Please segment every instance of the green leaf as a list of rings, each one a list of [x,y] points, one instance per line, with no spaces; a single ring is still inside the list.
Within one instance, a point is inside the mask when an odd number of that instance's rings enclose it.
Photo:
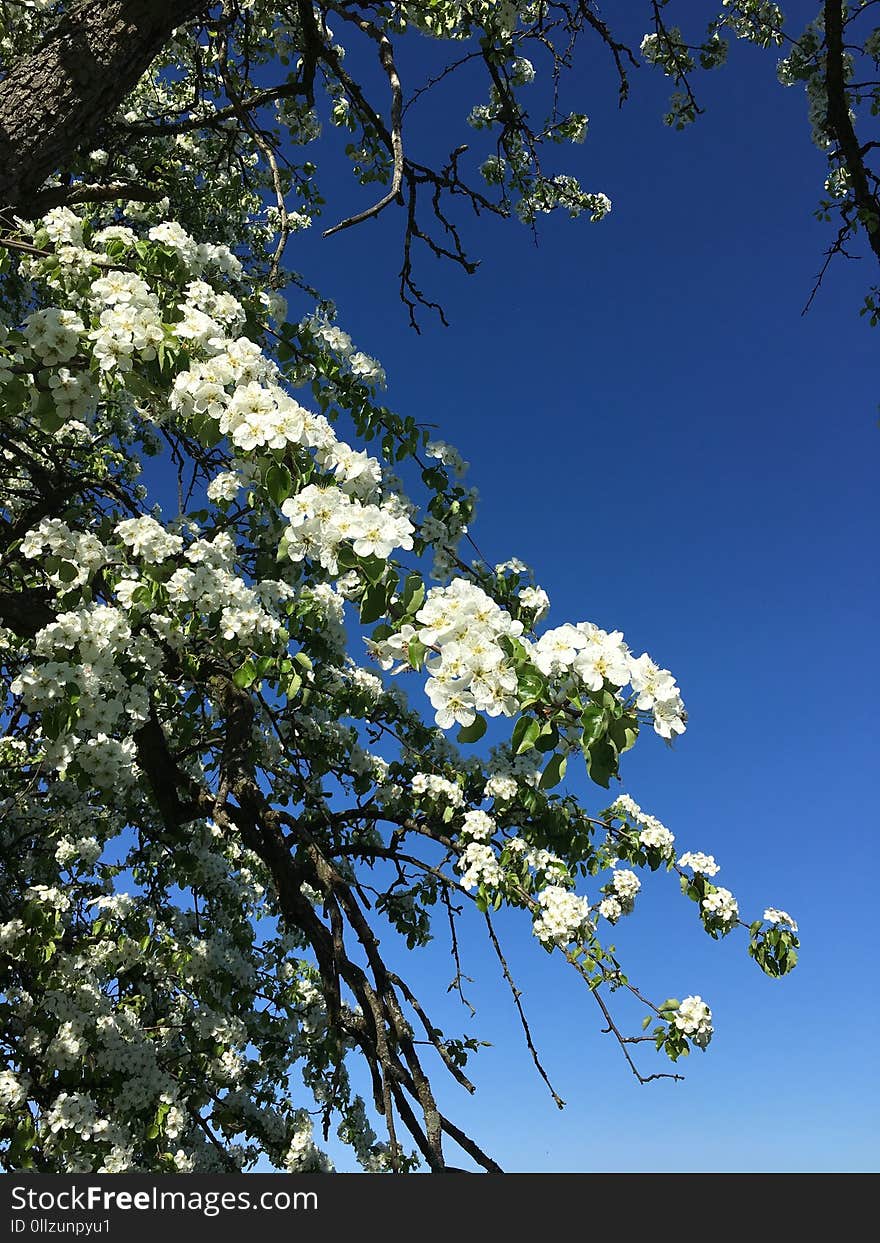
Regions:
[[[608,733],[618,752],[622,754],[634,745],[638,737],[638,724],[636,718],[624,716],[611,722]]]
[[[382,578],[387,568],[387,562],[375,556],[360,559],[360,565],[369,582],[377,585]]]
[[[265,481],[266,490],[273,502],[279,506],[291,496],[292,482],[290,472],[284,464],[274,463],[266,470]]]
[[[518,688],[520,701],[538,700],[542,697],[546,689],[545,680],[539,672],[530,665],[518,671]]]
[[[40,394],[36,409],[36,413],[43,430],[50,434],[58,431],[66,421],[64,416],[59,413],[51,394],[45,392]]]
[[[382,582],[378,582],[367,589],[362,599],[360,609],[360,619],[363,624],[369,624],[378,620],[384,615],[386,610],[388,590],[386,584]]]
[[[542,774],[539,785],[540,789],[553,789],[564,777],[567,765],[567,757],[556,753],[551,758]]]
[[[69,561],[62,561],[58,570],[58,576],[62,582],[67,583],[74,581],[78,575],[79,571],[77,566],[73,563]]]
[[[354,553],[350,546],[343,544],[337,549],[336,556],[340,568],[346,570],[356,568],[360,565],[360,561]]]
[[[535,742],[541,731],[541,724],[532,718],[521,716],[517,722],[512,732],[511,745],[515,754],[521,754],[534,747]]]
[[[402,604],[405,614],[414,615],[421,608],[426,596],[425,586],[420,575],[416,573],[412,573],[406,578],[402,595]]]
[[[29,1116],[17,1126],[9,1151],[9,1158],[13,1166],[21,1165],[26,1152],[33,1147],[36,1142],[36,1134],[32,1118]]]
[[[194,414],[189,421],[193,433],[202,445],[209,448],[219,443],[222,438],[219,428],[219,423],[207,414]]]
[[[457,736],[457,741],[462,744],[476,742],[486,733],[487,725],[484,717],[478,714],[471,725],[461,727]]]
[[[615,748],[602,738],[595,742],[585,752],[585,756],[587,767],[591,780],[605,788],[609,788],[611,777],[617,774],[617,754]]]
[[[538,737],[535,741],[535,748],[542,752],[548,752],[553,751],[557,744],[559,739],[559,734],[556,727],[553,723],[549,722],[543,725]]]
[[[253,660],[248,659],[234,671],[232,680],[236,687],[240,689],[245,689],[251,686],[256,679],[257,675],[257,669]]]
[[[581,722],[583,729],[581,744],[585,751],[604,733],[607,725],[607,718],[604,710],[600,704],[590,703],[581,714]]]
[[[137,397],[145,399],[151,398],[155,395],[155,391],[153,387],[145,377],[132,370],[125,375],[125,386],[130,393]]]

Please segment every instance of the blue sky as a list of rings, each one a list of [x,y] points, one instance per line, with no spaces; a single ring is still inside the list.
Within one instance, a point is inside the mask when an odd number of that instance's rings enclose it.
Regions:
[[[582,70],[569,100],[592,117],[586,144],[561,151],[565,168],[613,199],[613,214],[600,225],[549,218],[538,243],[516,222],[469,221],[465,233],[483,264],[473,279],[425,259],[419,274],[452,320],[448,330],[427,318],[417,338],[396,296],[400,212],[322,242],[315,229],[293,241],[289,261],[338,302],[341,325],[388,369],[390,406],[430,424],[463,451],[482,499],[474,534],[490,561],[517,555],[531,563],[553,602],[550,624],[587,619],[615,629],[676,673],[690,713],[690,730],[672,752],[649,735],[625,759],[622,787],[673,829],[681,848],[711,851],[749,918],[772,904],[788,909],[802,925],[801,966],[784,981],[770,981],[748,959],[742,938],[711,942],[671,877],[653,877],[615,939],[635,981],[656,999],[699,992],[715,1011],[716,1035],[709,1052],[684,1062],[687,1082],[637,1086],[573,974],[540,950],[523,920],[503,920],[512,961],[545,1063],[568,1107],[559,1114],[532,1069],[509,997],[477,926],[463,954],[479,1016],[473,1025],[444,993],[451,972],[442,944],[403,958],[440,1023],[493,1042],[471,1065],[478,1096],[443,1087],[441,1102],[507,1169],[534,1171],[875,1170],[878,1165],[875,966],[876,670],[868,618],[877,611],[877,337],[857,312],[874,272],[869,259],[834,267],[807,317],[800,316],[832,234],[811,217],[824,177],[822,157],[810,143],[803,92],[776,84],[775,54],[735,48],[730,65],[700,84],[707,115],[682,135],[661,126],[665,83],[642,69],[626,109],[617,112],[611,81],[597,62]],[[458,122],[483,95],[454,83],[412,114],[414,137],[450,148],[469,134]],[[357,198],[333,175],[326,224],[354,209]],[[571,765],[568,782],[594,809],[604,805],[604,794]],[[668,1069],[647,1052],[647,1069]]]

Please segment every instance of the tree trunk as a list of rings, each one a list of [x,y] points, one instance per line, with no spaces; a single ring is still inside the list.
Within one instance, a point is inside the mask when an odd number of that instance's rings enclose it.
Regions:
[[[113,112],[149,66],[175,29],[208,6],[208,0],[86,0],[64,16],[33,53],[16,64],[0,84],[0,207],[11,208],[27,218],[33,194],[51,174],[63,168],[71,156]]]
[[[863,153],[854,128],[846,86],[846,77],[844,67],[846,14],[843,0],[824,0],[824,23],[827,53],[825,79],[829,127],[837,142],[844,166],[849,174],[853,195],[861,223],[875,256],[880,260],[880,203],[876,194],[872,193]]]

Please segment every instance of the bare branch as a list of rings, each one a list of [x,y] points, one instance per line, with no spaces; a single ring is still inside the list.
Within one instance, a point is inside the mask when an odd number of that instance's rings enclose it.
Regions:
[[[501,966],[504,977],[510,988],[530,1054],[539,1074],[544,1081],[557,1107],[562,1110],[565,1106],[565,1102],[555,1090],[540,1060],[532,1038],[530,1028],[521,1003],[521,991],[514,982],[488,912],[485,912],[485,918],[491,943]]]
[[[323,232],[325,238],[379,215],[391,202],[399,201],[404,171],[404,156],[402,134],[403,95],[401,83],[395,62],[391,42],[385,34],[366,19],[357,18],[343,10],[339,10],[341,15],[355,24],[377,42],[379,49],[379,59],[389,80],[391,95],[390,117],[391,121],[390,145],[393,162],[391,184],[387,193],[373,206],[353,215]]]

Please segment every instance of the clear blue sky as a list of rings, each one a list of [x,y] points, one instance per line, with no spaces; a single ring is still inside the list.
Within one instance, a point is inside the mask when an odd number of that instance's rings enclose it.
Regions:
[[[294,240],[290,261],[339,303],[341,324],[388,369],[389,405],[437,428],[468,457],[483,498],[474,535],[491,561],[517,555],[533,564],[554,605],[549,622],[588,619],[615,628],[677,674],[690,714],[690,728],[673,752],[646,735],[624,763],[624,788],[672,828],[681,847],[711,851],[749,918],[771,903],[790,911],[802,926],[801,966],[781,983],[762,976],[735,935],[719,945],[706,937],[671,877],[653,877],[616,939],[636,982],[657,999],[700,992],[714,1010],[717,1034],[708,1053],[685,1061],[686,1083],[638,1086],[600,1025],[598,1010],[570,972],[541,952],[522,920],[505,921],[514,966],[544,1060],[568,1108],[559,1114],[531,1067],[509,998],[479,934],[463,951],[479,1013],[475,1024],[444,995],[450,972],[441,927],[435,947],[407,963],[440,1022],[493,1042],[471,1063],[479,1094],[442,1089],[442,1102],[507,1169],[533,1171],[873,1170],[877,1168],[876,787],[876,659],[868,622],[877,605],[877,336],[856,313],[874,273],[870,260],[834,266],[809,315],[800,317],[831,234],[811,217],[824,177],[822,158],[810,143],[803,92],[776,84],[774,54],[735,48],[730,65],[701,83],[707,115],[682,135],[661,126],[665,83],[646,69],[636,75],[632,101],[618,114],[611,80],[593,63],[569,101],[592,117],[586,144],[562,151],[567,168],[613,198],[613,214],[599,226],[553,217],[542,226],[538,247],[516,222],[478,221],[465,231],[483,265],[473,279],[424,259],[420,275],[452,320],[448,330],[427,318],[418,338],[397,299],[399,212],[321,243],[315,230]],[[449,149],[469,132],[449,125],[483,97],[454,84],[417,114],[423,140]],[[353,211],[351,191],[334,180],[325,224]],[[575,770],[569,783],[597,809],[604,795]]]

